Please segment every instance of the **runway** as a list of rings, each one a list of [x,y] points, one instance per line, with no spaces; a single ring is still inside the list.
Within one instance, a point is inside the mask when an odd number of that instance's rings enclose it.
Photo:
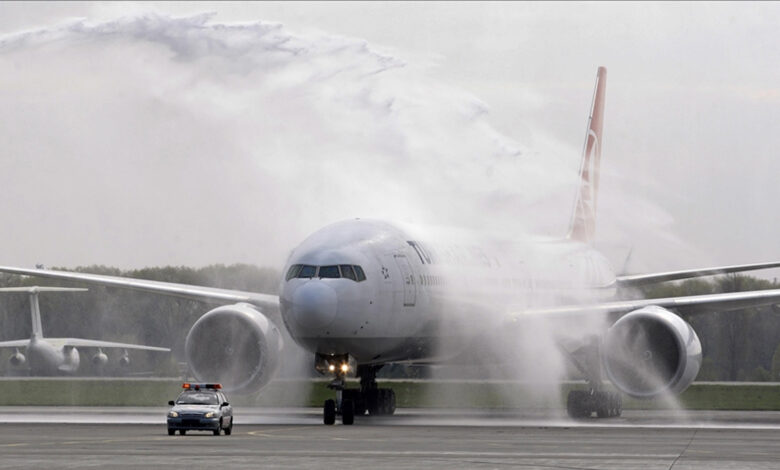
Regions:
[[[167,436],[164,423],[165,408],[57,408],[45,409],[0,407],[0,468],[82,468],[90,466],[125,468],[148,466],[255,468],[369,468],[376,469],[423,468],[652,469],[780,469],[780,412],[688,412],[683,421],[664,412],[633,411],[615,420],[571,421],[537,412],[510,413],[498,412],[401,409],[396,417],[358,419],[354,426],[322,426],[318,409],[248,409],[238,416],[233,436],[214,436],[209,433]]]

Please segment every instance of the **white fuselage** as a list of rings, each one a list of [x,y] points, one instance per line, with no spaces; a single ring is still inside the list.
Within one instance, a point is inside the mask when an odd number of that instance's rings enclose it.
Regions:
[[[282,318],[293,339],[309,351],[324,355],[350,354],[360,365],[397,361],[425,361],[456,356],[468,346],[470,337],[476,337],[490,325],[500,328],[500,323],[524,308],[574,300],[600,300],[614,293],[615,275],[604,257],[587,245],[569,241],[510,240],[490,239],[463,232],[449,232],[405,227],[381,221],[355,219],[330,225],[314,233],[294,250],[287,264],[280,292]],[[366,279],[354,279],[357,268],[363,271]]]
[[[25,353],[31,374],[36,375],[53,375],[61,373],[73,373],[78,369],[80,362],[80,357],[76,348],[67,346],[56,346],[44,339],[33,336],[25,349]]]

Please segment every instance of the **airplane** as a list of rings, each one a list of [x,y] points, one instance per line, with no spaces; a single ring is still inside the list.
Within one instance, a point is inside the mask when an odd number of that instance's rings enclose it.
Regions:
[[[197,380],[219,382],[235,393],[252,393],[271,381],[281,358],[282,338],[281,323],[295,342],[314,355],[314,369],[332,378],[328,385],[336,394],[323,405],[323,423],[331,425],[339,415],[343,424],[353,424],[356,415],[392,415],[396,408],[394,391],[377,387],[376,374],[384,366],[391,363],[428,364],[479,359],[477,352],[500,338],[510,338],[536,318],[556,322],[557,331],[577,336],[571,321],[585,318],[607,322],[598,333],[559,344],[563,353],[586,379],[585,389],[570,391],[566,405],[569,416],[607,418],[622,413],[622,394],[649,399],[665,393],[682,393],[695,378],[701,365],[701,344],[695,331],[679,314],[723,311],[780,303],[780,289],[642,300],[619,300],[614,295],[622,288],[710,275],[778,267],[780,262],[744,264],[625,276],[618,276],[604,255],[594,248],[596,211],[606,87],[606,68],[598,67],[580,168],[580,184],[567,236],[556,239],[540,239],[508,234],[497,236],[459,230],[415,227],[382,220],[358,219],[337,222],[314,232],[295,248],[284,266],[279,295],[62,271],[0,266],[1,272],[137,290],[187,298],[218,305],[196,320],[186,337],[185,350],[189,366]],[[359,388],[348,388],[345,378],[359,377]],[[602,372],[618,392],[606,390]]]
[[[38,297],[40,293],[49,292],[83,292],[89,290],[84,288],[72,288],[32,286],[24,287],[0,288],[0,293],[24,293],[29,295],[32,323],[32,333],[30,339],[5,341],[0,342],[0,348],[15,348],[15,352],[10,356],[9,361],[11,366],[18,369],[27,365],[31,374],[36,376],[66,374],[73,374],[78,370],[80,363],[80,355],[77,348],[96,348],[96,353],[90,358],[95,366],[104,366],[108,361],[108,357],[102,349],[118,348],[123,350],[122,354],[119,359],[119,364],[124,367],[130,365],[129,350],[142,350],[164,352],[170,352],[169,348],[158,347],[103,341],[77,338],[44,338]]]

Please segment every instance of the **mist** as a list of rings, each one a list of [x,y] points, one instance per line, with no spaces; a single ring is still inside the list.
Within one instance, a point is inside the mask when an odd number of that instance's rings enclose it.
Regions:
[[[554,226],[562,231],[568,219],[565,211],[551,218],[545,208],[570,207],[577,167],[578,149],[543,139],[533,151],[499,133],[486,122],[487,107],[476,98],[410,70],[402,58],[377,52],[363,40],[330,35],[299,35],[276,23],[220,24],[210,14],[177,17],[149,14],[96,23],[79,20],[48,28],[8,35],[0,39],[0,85],[4,90],[0,120],[4,145],[0,183],[13,190],[2,199],[0,210],[16,221],[0,234],[3,244],[24,236],[35,249],[8,254],[7,262],[50,265],[99,264],[135,267],[147,265],[247,262],[278,267],[298,241],[317,228],[335,220],[363,216],[415,222],[512,230]],[[29,230],[42,224],[58,232],[55,241],[47,230]]]

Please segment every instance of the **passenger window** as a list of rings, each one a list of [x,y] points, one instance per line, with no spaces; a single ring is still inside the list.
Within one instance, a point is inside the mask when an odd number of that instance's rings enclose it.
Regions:
[[[299,271],[300,272],[302,265],[297,264],[290,267],[286,276],[286,280],[290,281],[289,280],[298,276]]]
[[[319,272],[318,276],[321,278],[340,278],[339,266],[322,266],[319,268]]]
[[[366,277],[361,267],[356,265],[357,266],[353,266],[356,274],[356,280],[359,282],[366,280]]]
[[[297,275],[298,278],[311,278],[315,276],[316,272],[316,268],[315,266],[307,265],[302,265],[300,270]]]
[[[352,266],[348,265],[340,265],[341,275],[343,277],[351,280],[356,281],[356,276]]]

